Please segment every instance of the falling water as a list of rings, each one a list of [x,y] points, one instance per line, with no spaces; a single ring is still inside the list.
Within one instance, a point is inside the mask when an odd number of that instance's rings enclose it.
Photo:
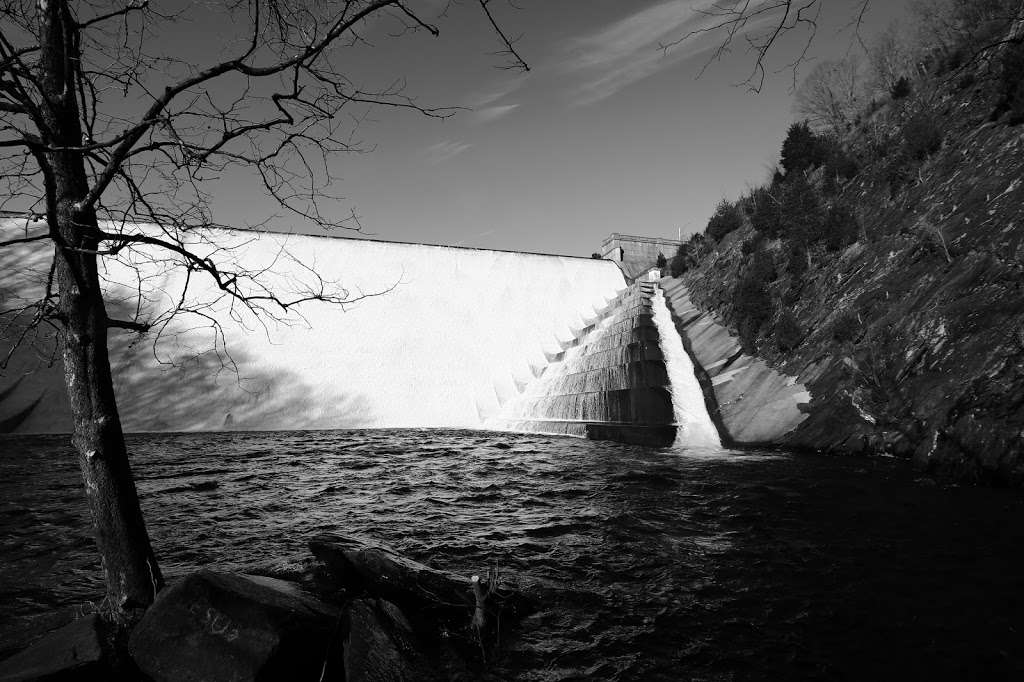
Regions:
[[[716,429],[707,412],[701,388],[696,378],[692,362],[685,350],[665,302],[663,291],[659,287],[653,298],[653,317],[660,336],[660,343],[671,385],[671,393],[677,428],[676,444],[703,447],[720,447],[721,443]]]

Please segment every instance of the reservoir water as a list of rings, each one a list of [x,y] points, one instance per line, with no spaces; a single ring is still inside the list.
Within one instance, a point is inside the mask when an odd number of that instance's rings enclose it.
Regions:
[[[646,448],[547,436],[457,430],[358,430],[346,431],[130,435],[129,440],[144,510],[159,558],[170,580],[203,565],[288,576],[300,572],[308,558],[305,543],[314,532],[333,530],[380,538],[416,559],[468,575],[492,567],[539,582],[546,596],[540,611],[526,619],[486,674],[487,679],[542,680],[1024,679],[1024,498],[1017,492],[941,486],[917,478],[902,462],[718,449]],[[74,458],[65,436],[5,436],[0,441],[0,651],[6,655],[38,629],[84,610],[103,590]]]

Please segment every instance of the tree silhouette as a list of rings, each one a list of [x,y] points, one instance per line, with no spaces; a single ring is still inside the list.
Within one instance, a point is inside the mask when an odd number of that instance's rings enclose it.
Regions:
[[[401,0],[320,1],[250,0],[190,5],[175,13],[144,0],[4,0],[0,28],[0,177],[5,185],[0,208],[25,217],[24,232],[5,221],[0,247],[50,249],[53,256],[39,296],[0,313],[23,330],[49,324],[56,330],[74,421],[74,437],[107,586],[106,606],[115,618],[150,603],[163,582],[140,510],[114,395],[107,344],[109,330],[157,331],[172,317],[189,313],[216,329],[220,322],[199,306],[174,306],[151,318],[143,306],[110,305],[104,294],[107,265],[116,262],[142,276],[156,268],[180,270],[187,282],[202,277],[211,279],[219,293],[260,318],[277,319],[304,302],[343,303],[354,298],[336,283],[324,282],[308,267],[306,285],[280,294],[267,285],[262,271],[246,270],[218,240],[210,204],[219,177],[244,168],[287,214],[325,228],[358,228],[354,215],[338,221],[330,208],[334,183],[328,160],[332,155],[360,150],[349,124],[370,106],[398,107],[436,118],[452,115],[453,110],[424,107],[403,93],[400,78],[372,92],[358,87],[342,70],[347,50],[368,45],[363,34],[380,25],[391,38],[422,32],[439,35],[438,27]],[[149,37],[190,13],[209,13],[201,18],[221,25],[226,57],[209,64],[192,63],[187,53],[157,53]],[[493,0],[476,0],[510,68],[527,68],[493,14]]]

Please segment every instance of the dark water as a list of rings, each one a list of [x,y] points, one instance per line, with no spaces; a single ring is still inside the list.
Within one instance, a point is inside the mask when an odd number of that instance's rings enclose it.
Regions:
[[[939,486],[917,480],[902,464],[883,460],[846,460],[766,453],[686,452],[527,435],[417,430],[134,436],[130,443],[144,508],[162,565],[171,578],[203,565],[250,570],[296,570],[306,558],[305,541],[315,531],[334,530],[372,535],[431,565],[469,574],[492,567],[543,581],[552,596],[492,667],[492,679],[744,680],[749,679],[1024,679],[1024,501],[1019,493]],[[102,593],[74,462],[63,436],[0,439],[0,647],[8,651],[36,627]]]

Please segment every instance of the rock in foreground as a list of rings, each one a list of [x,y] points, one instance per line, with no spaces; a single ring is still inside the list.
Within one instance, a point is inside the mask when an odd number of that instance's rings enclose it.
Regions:
[[[164,590],[131,635],[129,643],[131,655],[141,670],[156,682],[204,682],[284,679],[293,680],[318,680],[326,660],[332,655],[331,635],[338,621],[337,611],[313,598],[291,583],[271,578],[204,571],[200,571]]]
[[[0,663],[0,682],[26,682],[40,680],[70,680],[111,679],[112,673],[105,659],[102,644],[102,622],[96,613],[75,621],[49,634],[28,648]]]
[[[384,600],[364,598],[354,601],[347,610],[348,620],[348,630],[344,646],[344,658],[345,678],[347,682],[415,682],[439,679],[422,653],[422,648],[407,619],[397,607]]]

